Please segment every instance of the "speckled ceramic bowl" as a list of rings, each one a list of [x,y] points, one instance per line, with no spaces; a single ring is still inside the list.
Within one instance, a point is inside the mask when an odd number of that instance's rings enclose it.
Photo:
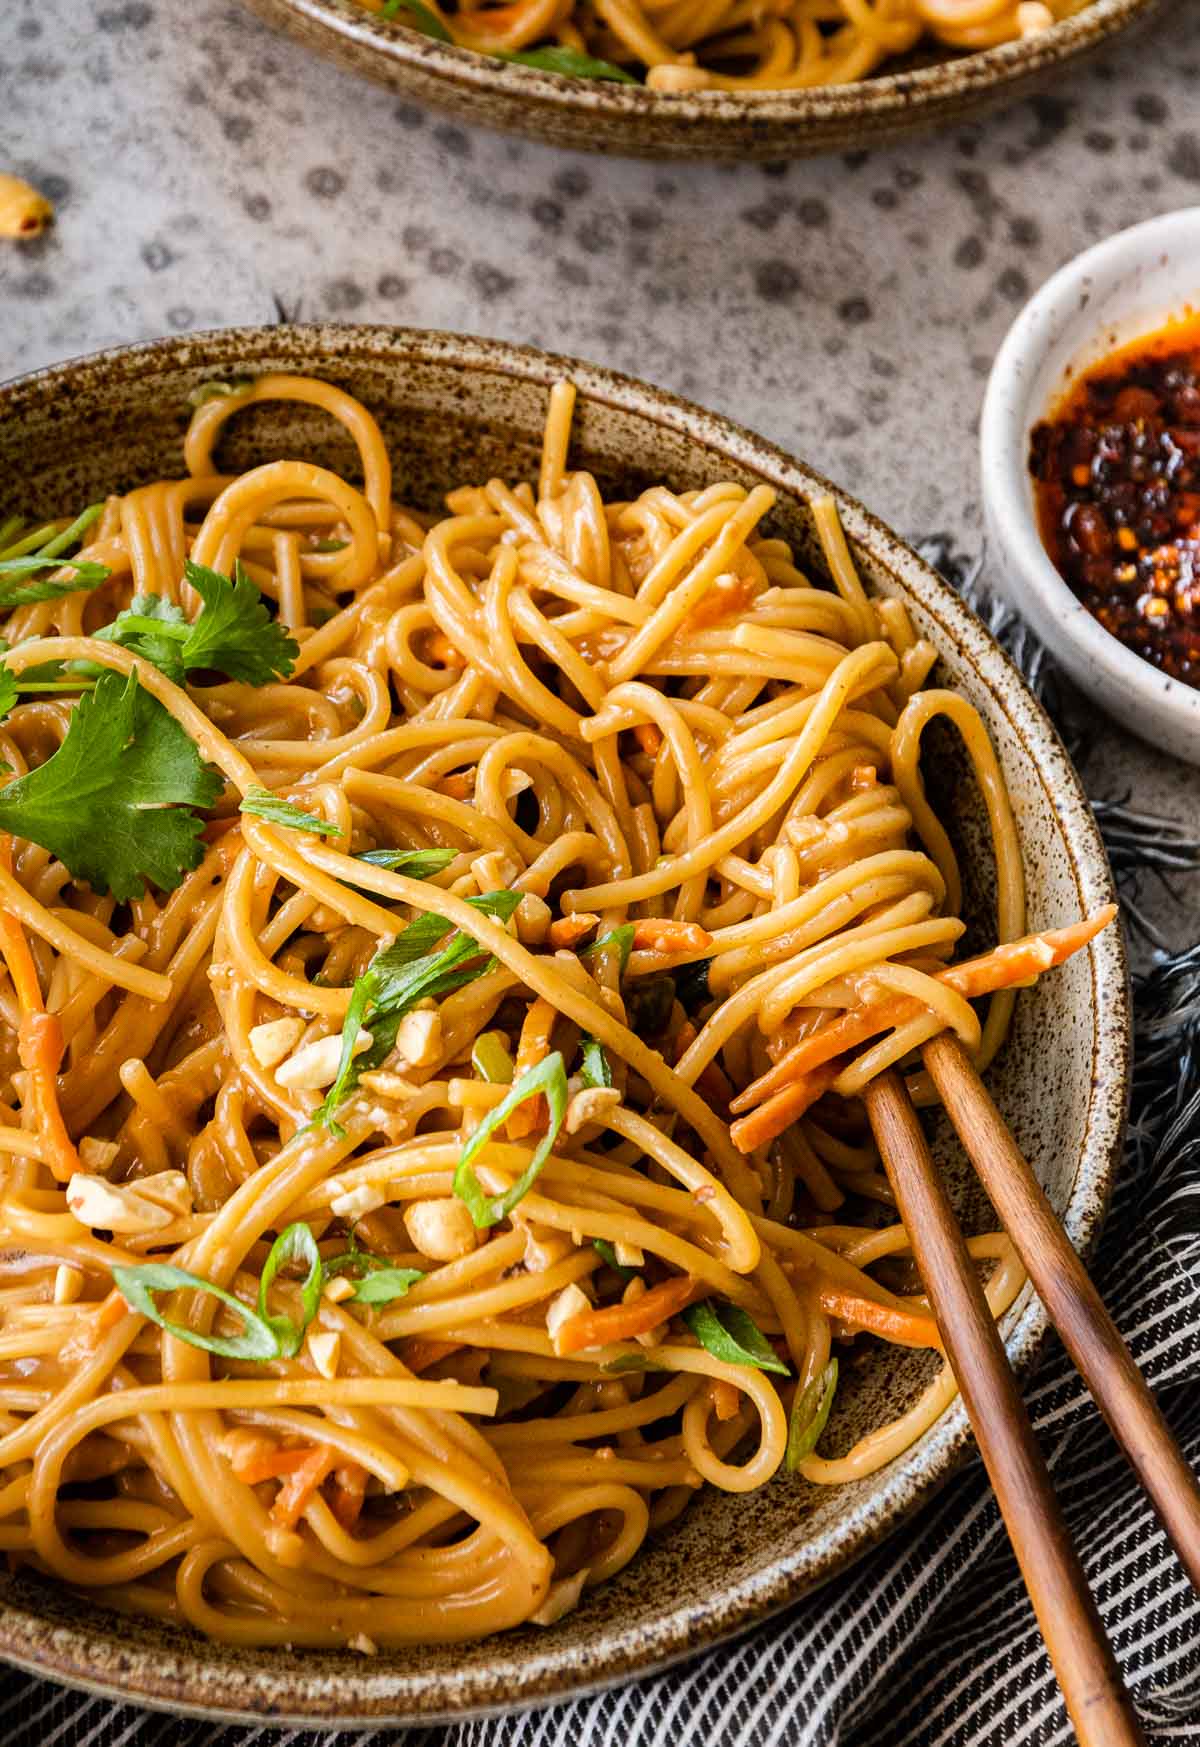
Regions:
[[[787,1474],[752,1496],[704,1492],[680,1523],[554,1629],[526,1628],[476,1644],[409,1650],[372,1659],[330,1653],[239,1652],[146,1622],[121,1617],[22,1572],[0,1578],[0,1655],[38,1672],[150,1704],[212,1715],[340,1725],[445,1718],[542,1702],[650,1671],[745,1629],[845,1568],[923,1503],[969,1449],[965,1414],[955,1405],[915,1447],[871,1478],[835,1491],[816,1489]],[[201,380],[284,369],[315,372],[360,396],[379,416],[395,459],[397,496],[431,508],[450,484],[535,474],[548,385],[568,372],[580,389],[573,458],[619,492],[664,480],[682,490],[724,479],[769,483],[779,494],[770,522],[820,571],[808,500],[830,487],[816,473],[733,424],[631,379],[522,348],[435,333],[334,326],[230,331],[124,349],[48,370],[0,390],[0,471],[12,509],[57,511],[180,468],[187,392]],[[855,500],[836,493],[851,548],[870,588],[902,599],[941,653],[939,682],[960,689],[981,711],[1007,774],[1023,842],[1033,926],[1057,926],[1111,898],[1109,870],[1090,810],[1053,729],[999,649],[946,585]],[[1114,930],[1019,1001],[1013,1034],[989,1078],[993,1090],[1081,1249],[1097,1236],[1119,1156],[1128,1074],[1128,1008],[1122,940]],[[935,800],[960,843],[975,944],[988,940],[994,880],[978,796],[951,738],[929,734],[927,767]],[[831,1454],[910,1404],[933,1368],[928,1355],[879,1348],[851,1360],[826,1440]],[[341,429],[320,415],[276,403],[241,414],[222,451],[231,468],[286,454],[352,470],[355,458]],[[934,1140],[966,1224],[977,1231],[995,1224],[943,1125]],[[1046,1329],[1041,1305],[1026,1293],[1004,1321],[1011,1357],[1027,1366]]]
[[[1095,0],[1076,16],[1032,37],[975,54],[945,56],[843,86],[758,95],[732,93],[662,94],[637,86],[560,76],[510,64],[442,43],[367,10],[352,0],[247,0],[256,12],[342,65],[464,119],[570,148],[633,156],[730,160],[777,160],[876,147],[921,131],[955,124],[1047,85],[1057,70],[1151,13],[1160,0]]]

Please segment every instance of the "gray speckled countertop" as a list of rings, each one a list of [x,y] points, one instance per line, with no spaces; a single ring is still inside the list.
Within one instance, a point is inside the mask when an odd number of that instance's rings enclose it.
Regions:
[[[0,376],[125,340],[288,315],[417,324],[487,333],[611,363],[731,414],[835,476],[906,535],[943,529],[968,550],[980,543],[976,424],[983,383],[1002,334],[1026,295],[1078,249],[1140,218],[1200,200],[1200,2],[1171,0],[1155,25],[999,117],[884,152],[766,167],[662,165],[570,154],[461,126],[350,77],[274,34],[228,0],[0,0],[0,163],[27,175],[57,201],[59,223],[44,239],[0,253]],[[1135,785],[1140,803],[1200,816],[1197,776],[1098,725],[1087,769],[1094,790],[1113,793]]]

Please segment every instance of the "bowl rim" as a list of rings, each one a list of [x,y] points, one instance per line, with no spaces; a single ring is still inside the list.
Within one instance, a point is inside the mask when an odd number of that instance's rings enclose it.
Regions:
[[[126,1702],[224,1721],[352,1728],[392,1723],[426,1724],[542,1706],[656,1672],[748,1631],[868,1551],[928,1501],[968,1453],[970,1430],[959,1398],[919,1441],[920,1472],[907,1460],[861,1508],[822,1536],[819,1571],[808,1544],[782,1557],[775,1555],[715,1601],[674,1606],[635,1638],[611,1624],[582,1664],[551,1635],[509,1646],[495,1638],[486,1683],[477,1669],[408,1672],[385,1659],[348,1661],[335,1682],[309,1680],[290,1658],[213,1670],[207,1642],[181,1632],[168,1651],[139,1652],[76,1623],[49,1622],[33,1608],[0,1597],[0,1658],[34,1674]],[[103,391],[105,372],[135,384],[184,367],[207,371],[299,350],[309,370],[319,347],[335,376],[341,362],[368,356],[487,372],[545,388],[569,373],[581,399],[638,417],[688,440],[699,450],[749,469],[792,498],[832,492],[852,548],[863,548],[933,620],[936,640],[954,650],[998,708],[1058,820],[1079,907],[1087,911],[1113,897],[1112,876],[1095,818],[1057,732],[1019,673],[979,620],[936,572],[851,495],[747,428],[654,386],[600,366],[514,344],[433,330],[333,324],[216,329],[123,346],[61,362],[0,385],[0,420],[54,407],[82,369],[91,392]],[[1131,1071],[1131,1019],[1125,949],[1120,930],[1109,929],[1093,942],[1088,954],[1094,1072],[1079,1158],[1063,1221],[1074,1245],[1086,1256],[1099,1235],[1120,1162]],[[1028,1286],[1005,1321],[1009,1358],[1023,1371],[1034,1361],[1048,1332],[1048,1318]]]
[[[1153,262],[1166,249],[1184,243],[1200,249],[1200,203],[1143,220],[1095,244],[1066,262],[1036,291],[1015,318],[996,355],[986,387],[980,422],[981,474],[986,513],[1005,541],[1006,574],[1014,591],[1024,592],[1043,608],[1037,630],[1052,645],[1069,647],[1126,694],[1136,694],[1158,713],[1168,713],[1200,742],[1200,690],[1158,670],[1102,627],[1071,590],[1043,546],[1032,509],[1027,467],[1028,447],[1034,425],[1054,408],[1055,398],[1035,411],[1029,406],[1029,385],[1048,354],[1079,327],[1080,337],[1072,357],[1086,359],[1089,343],[1082,326],[1096,283],[1113,267]],[[1097,341],[1115,318],[1105,318],[1090,328],[1091,337]]]
[[[486,95],[522,95],[568,114],[598,113],[627,119],[656,117],[685,122],[745,124],[747,120],[833,122],[853,113],[865,120],[915,116],[944,98],[950,73],[956,88],[987,92],[1034,73],[1099,43],[1156,9],[1161,0],[1092,0],[1080,11],[1035,34],[928,66],[849,82],[780,92],[656,92],[643,85],[580,79],[515,64],[424,35],[362,7],[354,0],[270,0],[270,5],[397,67],[409,67]]]

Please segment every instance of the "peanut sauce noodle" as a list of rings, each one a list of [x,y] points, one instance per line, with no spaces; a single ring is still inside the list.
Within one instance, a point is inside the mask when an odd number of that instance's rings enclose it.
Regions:
[[[812,504],[830,582],[808,578],[765,527],[775,494],[727,482],[606,503],[592,475],[567,466],[574,388],[551,390],[538,482],[460,486],[437,519],[397,507],[381,430],[362,404],[319,380],[273,374],[201,403],[185,439],[186,474],[109,499],[81,555],[109,566],[101,586],[15,608],[2,626],[14,672],[60,657],[135,675],[223,778],[194,870],[127,903],[96,894],[36,843],[0,839],[0,996],[5,1078],[0,1121],[0,1547],[115,1608],[170,1619],[232,1644],[377,1647],[467,1639],[562,1615],[679,1516],[699,1488],[842,1483],[873,1473],[917,1440],[953,1399],[954,1384],[856,1093],[946,1026],[984,1067],[1004,1041],[1014,988],[1065,955],[1026,929],[1021,854],[1004,780],[977,712],[958,694],[927,685],[936,654],[898,600],[867,597],[829,498]],[[286,680],[181,684],[96,631],[138,595],[197,609],[184,558],[230,576],[238,562],[300,649]],[[431,916],[468,953],[462,983],[416,1003],[328,1124],[320,1119],[357,980],[405,928]],[[922,736],[939,716],[960,734],[986,806],[996,866],[998,951],[958,966],[960,872],[921,779]],[[834,1457],[817,1453],[833,1352],[863,1340],[931,1350],[934,1378],[903,1415]],[[251,403],[284,399],[333,415],[358,446],[362,484],[293,458],[222,476],[213,455],[224,424]],[[254,1303],[276,1238],[299,1224],[320,1249],[309,1319],[293,1262],[270,1282],[269,1310],[302,1334],[294,1350],[228,1357],[179,1337],[234,1338]],[[62,743],[79,700],[52,694],[19,702],[0,727],[0,757],[20,776]],[[156,1322],[114,1287],[113,1271],[168,1262],[211,1286],[159,1290]],[[1024,1277],[1006,1236],[972,1238],[995,1315],[1013,1303]],[[264,787],[325,834],[238,805]],[[62,1042],[57,1075],[37,1077],[33,1044],[52,1026]],[[476,1187],[494,1215],[478,1224],[460,1184],[471,1137]],[[540,1090],[479,1131],[531,1073]]]
[[[1090,0],[764,0],[507,0],[495,5],[423,0],[416,22],[404,0],[359,0],[369,10],[393,18],[397,25],[429,30],[429,12],[450,41],[483,54],[510,56],[548,45],[639,74],[650,89],[665,92],[720,90],[749,94],[843,84],[862,80],[927,43],[968,54],[1031,36],[1083,10]],[[618,77],[579,64],[580,75]]]

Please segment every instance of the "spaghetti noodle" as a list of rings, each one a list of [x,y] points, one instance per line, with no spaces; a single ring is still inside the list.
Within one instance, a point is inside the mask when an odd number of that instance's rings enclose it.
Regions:
[[[1002,1042],[1017,984],[1058,962],[1108,919],[1026,940],[1021,856],[1004,782],[979,719],[961,697],[925,686],[935,657],[899,602],[865,595],[830,501],[813,507],[833,587],[813,585],[763,526],[773,493],[726,483],[610,503],[567,459],[573,389],[552,391],[538,487],[493,481],[452,491],[440,520],[395,507],[388,452],[367,409],[328,384],[276,375],[202,394],[185,443],[187,474],[116,497],[69,528],[0,530],[0,583],[9,589],[0,752],[14,776],[0,794],[0,1007],[7,1082],[0,1114],[0,1546],[65,1583],[238,1644],[393,1646],[555,1620],[677,1516],[702,1483],[743,1492],[789,1467],[824,1485],[872,1472],[921,1435],[954,1393],[945,1367],[905,1415],[836,1457],[817,1451],[835,1389],[834,1347],[861,1337],[936,1350],[939,1339],[854,1097],[869,1077],[950,1025],[985,1064]],[[923,730],[942,715],[960,731],[986,801],[997,863],[999,950],[956,966],[960,876],[919,774]],[[253,402],[284,399],[325,410],[355,439],[364,485],[295,459],[221,476],[212,455],[225,422]],[[972,1239],[997,1314],[1023,1283],[1011,1246],[999,1235]]]
[[[720,90],[755,93],[838,85],[864,79],[928,40],[954,51],[976,52],[1035,34],[1082,10],[1089,0],[765,0],[580,0],[505,0],[505,4],[439,4],[437,0],[359,0],[367,9],[481,53],[522,60],[556,71],[601,78],[619,78],[633,68],[651,89],[666,92]]]

